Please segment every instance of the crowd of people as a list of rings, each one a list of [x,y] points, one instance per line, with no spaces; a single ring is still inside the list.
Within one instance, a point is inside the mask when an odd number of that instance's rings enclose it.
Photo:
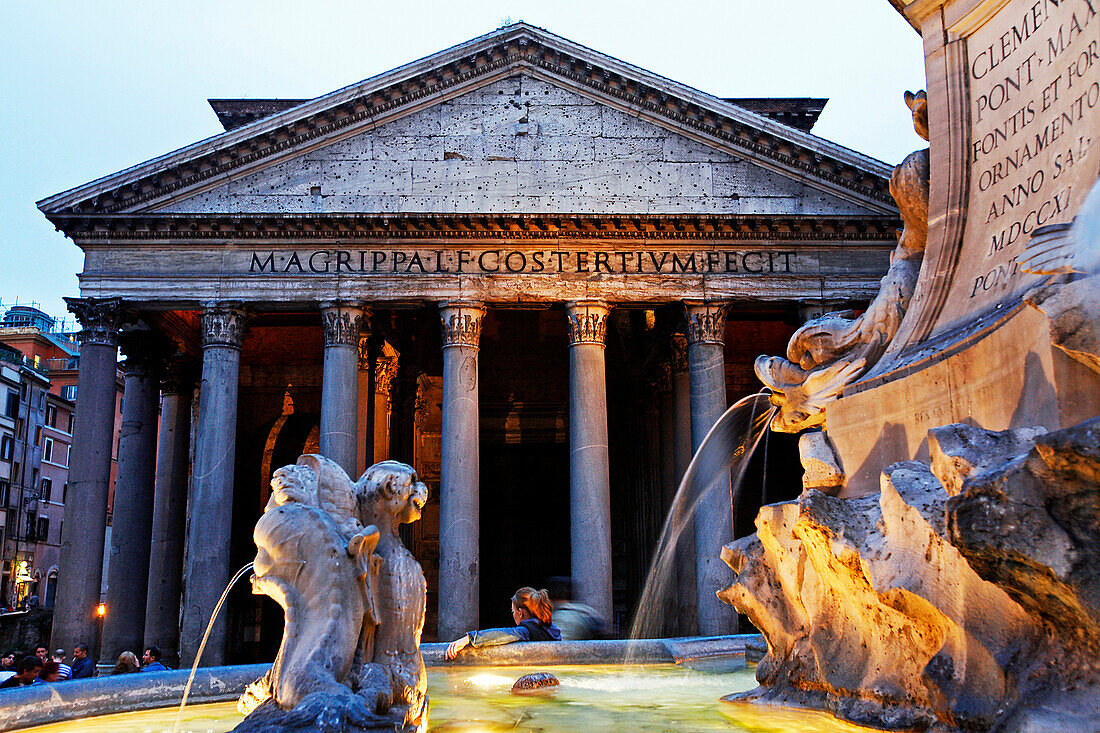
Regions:
[[[59,648],[49,655],[47,647],[39,645],[33,655],[22,656],[15,651],[9,651],[0,658],[0,689],[18,687],[34,684],[56,683],[74,679],[90,678],[97,675],[96,664],[88,657],[88,645],[79,642],[74,648],[71,664],[66,663],[66,651]],[[122,652],[111,674],[163,671],[169,669],[161,661],[161,650],[155,646],[145,648],[141,663],[132,652]]]

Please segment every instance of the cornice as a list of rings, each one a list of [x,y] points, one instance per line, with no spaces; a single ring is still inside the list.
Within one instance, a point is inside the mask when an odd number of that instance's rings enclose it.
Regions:
[[[269,215],[199,214],[58,214],[47,217],[57,228],[78,242],[99,241],[270,239],[317,240],[380,239],[553,239],[563,237],[585,239],[643,238],[657,240],[710,239],[796,241],[878,241],[895,245],[900,219],[885,215],[814,217],[754,215],[671,215],[649,214],[610,215],[472,214],[325,214],[273,214]]]
[[[491,34],[454,49],[323,97],[126,170],[38,202],[45,213],[84,212],[118,213],[233,174],[268,159],[275,158],[348,130],[364,131],[395,118],[404,108],[414,109],[467,92],[481,80],[498,78],[512,70],[530,70],[545,78],[563,80],[597,98],[613,100],[636,115],[664,121],[675,129],[690,130],[785,170],[805,174],[893,210],[895,205],[888,191],[889,166],[865,156],[566,41],[543,31],[522,25],[508,32]]]

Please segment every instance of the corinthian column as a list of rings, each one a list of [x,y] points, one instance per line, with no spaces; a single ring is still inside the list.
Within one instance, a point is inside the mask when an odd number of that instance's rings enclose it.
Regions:
[[[477,303],[448,303],[440,306],[443,353],[442,428],[440,493],[439,639],[450,640],[478,626],[479,584],[479,455],[478,361],[479,341],[485,310]]]
[[[52,637],[52,646],[71,649],[75,643],[84,642],[95,646],[98,638],[98,625],[95,610],[100,597],[115,410],[118,333],[122,312],[121,300],[103,299],[65,299],[82,326],[77,389],[78,400],[70,460],[68,497],[65,522],[62,529],[57,599],[54,610]]]
[[[735,609],[717,598],[715,593],[728,585],[729,571],[720,558],[720,552],[723,545],[732,541],[732,496],[728,473],[709,486],[697,486],[694,490],[706,492],[699,500],[695,518],[697,613],[700,633],[705,636],[737,633],[737,615]],[[697,451],[705,437],[727,408],[725,382],[724,352],[725,306],[717,303],[685,302],[687,314],[692,451]]]
[[[358,403],[359,339],[364,310],[360,304],[336,303],[325,303],[321,309],[324,344],[324,359],[319,440],[321,454],[335,461],[351,476],[356,474]]]
[[[209,305],[202,312],[203,364],[191,494],[188,504],[188,533],[184,579],[185,590],[180,643],[181,664],[188,665],[194,662],[202,637],[216,605],[230,578],[230,541],[231,537],[240,349],[244,337],[246,316],[242,308],[223,305]],[[202,661],[207,665],[224,665],[226,634],[225,613],[221,613],[213,627]]]
[[[186,526],[186,517],[191,417],[195,377],[193,364],[180,358],[169,361],[162,383],[161,418],[158,438],[154,505],[144,637],[144,644],[159,645],[166,663],[176,667],[179,660],[180,603]]]
[[[148,332],[130,332],[122,336],[122,349],[127,358],[124,364],[125,383],[121,433],[119,443],[106,606],[99,666],[113,667],[121,652],[142,648],[143,642],[150,552],[153,518],[154,484],[159,408],[159,375],[164,357],[169,353],[169,344],[163,336]]]
[[[609,307],[600,301],[575,301],[567,304],[570,374],[569,418],[570,460],[571,566],[575,592],[578,600],[592,607],[606,620],[612,617],[612,589],[610,523],[610,494],[605,361],[605,338]]]

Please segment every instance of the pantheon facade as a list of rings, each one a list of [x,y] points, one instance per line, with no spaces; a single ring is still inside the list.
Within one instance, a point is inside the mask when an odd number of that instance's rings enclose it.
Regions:
[[[800,319],[820,308],[859,308],[873,296],[896,241],[897,211],[887,189],[891,167],[810,133],[824,99],[720,99],[520,23],[312,100],[211,100],[226,132],[39,202],[43,214],[86,253],[78,297],[70,302],[83,327],[76,421],[53,644],[96,640],[118,350],[125,356],[125,394],[101,647],[103,659],[153,643],[189,662],[230,575],[252,559],[251,528],[265,506],[272,471],[309,451],[334,458],[354,479],[372,462],[390,457],[412,463],[432,490],[423,518],[405,538],[425,569],[429,586],[428,638],[448,639],[479,625],[504,623],[513,589],[571,575],[576,597],[622,625],[634,610],[669,502],[694,448],[731,402],[759,390],[750,366],[757,353],[780,353]],[[666,607],[666,633],[729,633],[738,619],[713,596],[727,579],[717,552],[733,535],[749,532],[756,507],[799,490],[797,452],[773,435],[738,488],[701,507],[677,561],[677,599]],[[281,610],[240,583],[216,624],[203,663],[271,658],[280,638]]]

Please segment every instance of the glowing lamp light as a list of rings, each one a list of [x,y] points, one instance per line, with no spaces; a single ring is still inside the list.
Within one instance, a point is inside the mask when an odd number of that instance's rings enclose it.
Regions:
[[[105,616],[106,612],[106,605],[103,603],[101,603],[96,606],[96,615],[101,618]]]

